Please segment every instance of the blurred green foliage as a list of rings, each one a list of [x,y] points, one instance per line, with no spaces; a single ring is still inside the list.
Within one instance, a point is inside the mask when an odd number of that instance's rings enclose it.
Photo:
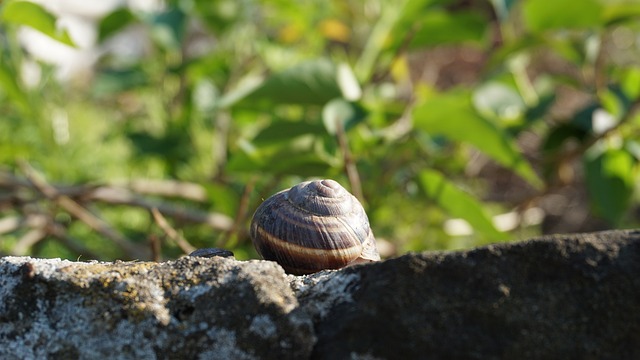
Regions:
[[[225,247],[235,251],[238,258],[256,257],[245,231],[253,211],[263,198],[307,178],[334,178],[363,199],[374,230],[387,255],[429,249],[448,249],[516,239],[551,231],[579,231],[638,226],[640,138],[640,2],[633,0],[496,0],[485,2],[443,0],[291,1],[175,0],[153,9],[118,8],[84,19],[93,24],[95,39],[81,45],[53,12],[33,3],[13,0],[0,6],[0,253],[75,258],[82,255],[106,259],[141,257],[126,246],[113,246],[120,239],[141,249],[160,244],[162,257],[176,257],[182,252],[143,202],[157,203],[170,225],[196,247]],[[33,54],[23,30],[28,27],[60,42],[66,51],[96,55],[90,67],[63,78],[59,71],[73,60],[49,61]],[[107,192],[115,185],[128,190],[129,199]],[[542,211],[541,219],[527,219],[530,208]],[[82,208],[78,213],[60,198],[66,197]],[[506,224],[500,214],[515,214],[514,224]],[[461,219],[472,231],[450,227]],[[154,189],[157,184],[173,184],[170,192]],[[202,217],[206,215],[224,219],[214,225]],[[149,185],[132,186],[136,180],[150,180]],[[569,222],[572,212],[582,217],[575,223]],[[198,195],[185,196],[185,188],[194,189]]]

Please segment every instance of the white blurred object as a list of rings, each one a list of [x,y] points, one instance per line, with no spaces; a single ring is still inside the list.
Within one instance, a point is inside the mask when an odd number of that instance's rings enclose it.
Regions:
[[[602,108],[598,108],[593,112],[592,119],[592,125],[594,133],[601,134],[611,129],[616,126],[617,122],[614,116]]]
[[[127,7],[135,11],[147,12],[160,11],[165,8],[165,2],[161,0],[103,0],[98,2],[81,0],[31,0],[43,7],[56,16],[57,20],[56,26],[67,31],[76,46],[74,47],[63,44],[49,37],[30,27],[21,27],[18,33],[18,38],[21,44],[34,59],[56,66],[55,76],[60,81],[89,78],[97,61],[106,53],[122,54],[126,57],[139,57],[146,48],[147,35],[138,30],[135,34],[127,29],[122,30],[127,35],[117,34],[103,44],[97,44],[99,21],[107,15],[120,7]],[[26,82],[36,85],[40,80],[30,77]],[[28,75],[33,76],[33,72]]]
[[[503,232],[513,230],[520,226],[530,226],[542,223],[545,213],[541,208],[533,207],[535,208],[530,208],[521,213],[514,211],[494,216],[492,222],[496,229]],[[451,236],[467,236],[473,234],[473,229],[467,221],[463,219],[449,219],[444,224],[444,231]]]
[[[362,95],[362,91],[360,86],[353,72],[349,66],[345,63],[338,64],[337,73],[337,82],[344,97],[346,99],[350,101],[355,101],[359,100]]]
[[[61,109],[54,110],[51,118],[54,137],[55,142],[60,145],[63,145],[69,142],[70,138],[70,133],[69,120],[67,112]]]
[[[20,76],[25,86],[31,89],[35,88],[40,83],[42,72],[41,66],[37,62],[30,59],[26,59],[21,63]]]
[[[63,44],[29,27],[22,27],[18,33],[18,38],[25,50],[29,53],[36,59],[56,66],[56,79],[63,81],[70,80],[74,75],[85,74],[90,71],[100,55],[99,50],[95,48],[85,48],[87,49],[76,48]]]
[[[39,4],[54,14],[62,17],[71,16],[77,16],[82,17],[96,21],[117,8],[125,5],[125,0],[105,0],[97,1],[75,0],[30,0],[31,2]]]

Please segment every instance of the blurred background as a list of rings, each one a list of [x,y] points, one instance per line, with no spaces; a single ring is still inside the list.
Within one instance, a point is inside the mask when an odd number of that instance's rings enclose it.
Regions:
[[[636,0],[367,0],[363,1],[227,0],[114,0],[91,2],[79,0],[3,1],[0,6],[0,254],[77,259],[172,259],[201,246],[233,249],[238,259],[257,258],[247,232],[252,213],[263,199],[298,182],[313,178],[334,178],[362,200],[384,258],[412,251],[468,248],[489,243],[520,240],[542,234],[639,227],[640,88],[640,2]]]

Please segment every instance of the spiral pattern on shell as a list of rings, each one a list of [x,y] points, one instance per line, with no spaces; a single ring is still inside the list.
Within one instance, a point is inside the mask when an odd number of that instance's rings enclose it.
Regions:
[[[263,202],[256,211],[251,222],[250,234],[257,251],[264,259],[278,262],[287,272],[295,274],[304,274],[316,272],[325,269],[337,269],[356,262],[375,261],[380,259],[375,246],[375,240],[370,228],[368,219],[362,206],[357,199],[339,184],[332,180],[319,180],[305,182],[277,193]]]

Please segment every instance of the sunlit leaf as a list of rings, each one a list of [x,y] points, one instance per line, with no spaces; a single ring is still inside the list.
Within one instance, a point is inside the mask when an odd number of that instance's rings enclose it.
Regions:
[[[595,0],[562,0],[558,1],[538,0],[528,0],[524,2],[523,14],[525,23],[530,30],[534,32],[542,32],[550,30],[568,28],[585,28],[599,26],[602,22],[602,7],[599,1]]]
[[[604,110],[605,110],[615,118],[620,119],[623,115],[626,110],[627,106],[624,95],[617,91],[613,89],[604,89],[599,95],[600,104]]]
[[[302,127],[300,124],[295,130],[300,134],[291,138],[270,142],[263,140],[242,146],[242,150],[234,153],[227,164],[227,170],[243,172],[259,172],[280,175],[319,176],[326,173],[333,165],[332,160],[321,147],[322,139],[314,134],[301,134]]]
[[[345,63],[338,64],[337,73],[337,83],[341,90],[342,94],[344,98],[350,101],[355,101],[360,99],[362,95],[362,90],[358,82],[354,73],[349,65]]]
[[[586,154],[584,161],[586,176],[586,181],[591,201],[595,212],[606,219],[614,226],[618,225],[622,222],[623,217],[631,202],[634,185],[634,160],[632,156],[629,152],[619,149],[608,149],[601,152],[597,148]]]
[[[334,99],[325,105],[322,114],[323,120],[325,127],[330,134],[336,134],[337,126],[341,126],[346,132],[364,119],[366,114],[363,108],[355,104],[342,99]]]
[[[625,150],[629,152],[636,160],[638,162],[640,162],[640,142],[636,140],[630,140],[625,143]]]
[[[98,25],[98,41],[101,42],[125,28],[127,26],[133,23],[136,19],[134,15],[128,9],[124,8],[120,8],[112,12],[101,20]]]
[[[625,21],[636,22],[640,17],[640,2],[633,0],[629,1],[602,1],[603,8],[602,18],[609,24],[617,23]]]
[[[243,77],[234,88],[229,90],[222,96],[218,105],[222,108],[230,107],[240,102],[260,88],[264,85],[264,80],[263,76],[255,74],[250,73]]]
[[[479,233],[492,240],[503,240],[508,238],[507,234],[498,231],[494,226],[490,218],[485,212],[480,202],[471,195],[459,188],[448,180],[440,173],[434,170],[423,170],[420,174],[420,183],[424,192],[430,200],[435,202],[439,207],[443,209],[451,216],[461,218],[465,220]]]
[[[515,89],[503,84],[496,82],[490,82],[476,89],[473,95],[473,102],[476,108],[482,113],[494,118],[507,120],[511,120],[521,116],[525,110],[526,107],[522,98]]]
[[[337,82],[337,77],[336,66],[330,61],[326,59],[318,59],[296,65],[284,71],[271,76],[244,99],[244,103],[254,103],[259,102],[287,104],[323,104],[332,99],[340,96],[341,92]]]
[[[277,149],[276,151],[263,149],[257,154],[250,154],[243,152],[238,152],[233,155],[227,164],[227,170],[235,172],[264,173],[275,175],[319,176],[326,173],[331,168],[331,164],[313,152],[307,151],[301,151],[294,146],[287,145]]]
[[[215,1],[194,1],[189,4],[193,7],[193,13],[197,13],[198,17],[203,20],[202,25],[207,27],[217,34],[221,34],[231,27],[231,25],[242,18],[245,12],[242,11],[244,4],[234,0],[219,0]]]
[[[621,77],[621,82],[622,92],[624,93],[626,98],[633,101],[640,98],[640,67],[631,67],[622,71]]]
[[[66,31],[58,29],[56,25],[56,17],[39,5],[32,2],[24,1],[14,1],[5,4],[1,16],[2,20],[8,23],[27,26],[31,27],[56,40],[70,46],[75,46],[73,42]]]
[[[405,3],[403,7],[399,8],[397,3],[390,3],[389,5],[401,11],[393,17],[387,20],[387,23],[381,25],[390,26],[388,30],[381,26],[384,30],[390,31],[386,39],[378,44],[372,43],[372,46],[378,45],[381,47],[377,51],[385,50],[394,53],[406,42],[409,37],[412,37],[414,32],[420,30],[425,14],[432,10],[430,8],[440,5],[445,5],[453,0],[413,0]]]
[[[506,132],[477,114],[471,105],[470,96],[464,92],[451,92],[432,97],[415,108],[413,112],[414,123],[416,127],[433,135],[442,135],[452,140],[470,144],[504,166],[510,169],[536,187],[540,187],[542,182],[519,151],[514,141]]]

